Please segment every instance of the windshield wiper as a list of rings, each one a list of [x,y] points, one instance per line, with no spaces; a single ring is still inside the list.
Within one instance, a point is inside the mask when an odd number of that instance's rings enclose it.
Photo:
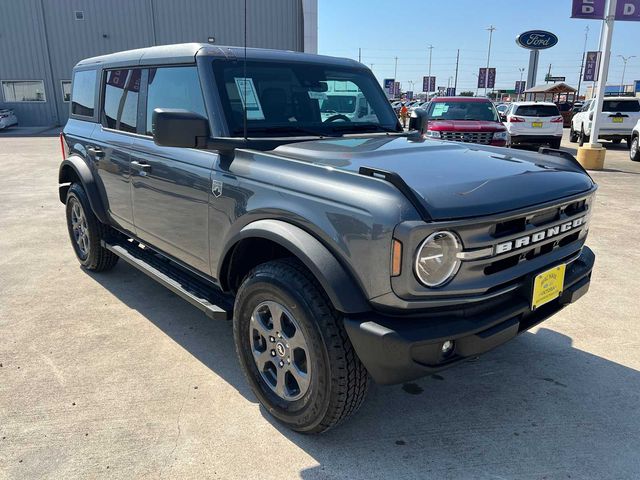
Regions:
[[[325,132],[321,132],[306,128],[302,127],[285,125],[280,126],[258,127],[252,127],[248,129],[248,134],[250,137],[252,133],[260,133],[301,134],[311,136],[315,136],[319,137],[326,136],[335,136]],[[238,133],[243,133],[241,132],[235,132]]]
[[[401,133],[393,128],[385,127],[381,125],[377,124],[361,124],[346,122],[343,124],[337,125],[333,125],[331,128],[332,131],[337,132],[354,131],[352,132],[378,132],[397,133]]]

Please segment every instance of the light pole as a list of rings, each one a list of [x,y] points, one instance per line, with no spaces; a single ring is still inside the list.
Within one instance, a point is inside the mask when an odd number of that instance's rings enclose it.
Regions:
[[[397,73],[397,68],[398,56],[394,57],[395,61],[394,74],[394,82],[396,81]]]
[[[583,74],[584,65],[586,56],[586,51],[588,39],[589,30],[589,26],[585,26],[585,39],[583,51],[582,62],[581,64],[577,91],[577,95],[575,99],[576,100],[579,98],[580,94],[581,85]]]
[[[434,47],[431,44],[427,47],[429,51],[429,59],[428,78],[428,90],[430,90],[431,84],[431,76],[432,56],[432,51]],[[427,92],[428,94],[431,92]]]
[[[492,37],[493,33],[496,29],[497,28],[492,25],[485,30],[489,31],[489,40],[488,53],[486,69],[485,88],[485,97],[487,93],[487,86],[489,74],[488,73],[490,62],[490,55],[491,51]]]
[[[522,82],[523,76],[525,69],[524,67],[520,67],[522,68],[518,68],[518,69],[520,73],[520,81],[518,93],[518,101],[522,100],[521,99],[522,90]]]
[[[631,58],[635,58],[636,56],[634,55],[626,57],[625,57],[621,55],[616,55],[623,60],[623,70],[621,84],[622,93],[624,94],[625,92],[624,83],[624,79],[626,71],[626,67],[627,63]]]

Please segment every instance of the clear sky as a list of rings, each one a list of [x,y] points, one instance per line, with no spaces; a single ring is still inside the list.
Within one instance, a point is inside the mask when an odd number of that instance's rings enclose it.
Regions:
[[[397,77],[405,91],[410,89],[409,81],[414,81],[414,91],[421,91],[421,79],[428,71],[428,44],[433,45],[432,58],[432,75],[436,75],[438,86],[446,86],[448,78],[455,75],[456,50],[460,48],[460,64],[458,78],[458,91],[475,90],[478,67],[486,66],[489,35],[487,27],[495,25],[490,64],[497,69],[496,88],[513,89],[515,81],[520,79],[519,67],[528,68],[529,51],[516,45],[515,37],[526,30],[539,29],[556,33],[560,42],[553,48],[541,51],[537,84],[543,83],[550,64],[553,76],[567,76],[567,84],[577,86],[585,37],[585,27],[589,26],[587,50],[597,50],[601,22],[587,20],[571,19],[571,0],[401,0],[318,0],[319,16],[318,23],[319,53],[358,59],[358,48],[362,48],[362,62],[370,66],[379,80],[394,77],[394,57],[398,56]],[[616,22],[613,39],[611,64],[608,83],[620,84],[624,62],[615,55],[638,55],[628,61],[625,77],[626,85],[640,79],[640,22]]]

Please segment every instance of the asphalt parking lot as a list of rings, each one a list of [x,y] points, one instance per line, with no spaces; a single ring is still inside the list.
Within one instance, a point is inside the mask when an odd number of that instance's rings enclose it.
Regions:
[[[84,272],[76,261],[67,235],[63,206],[57,199],[57,172],[61,150],[57,137],[21,137],[0,133],[0,442],[0,479],[141,478],[379,479],[445,478],[474,479],[635,479],[640,478],[640,298],[638,294],[640,219],[640,164],[631,162],[624,146],[609,146],[605,170],[591,174],[600,185],[588,243],[598,256],[589,294],[539,327],[477,360],[410,384],[387,387],[373,386],[364,407],[350,422],[322,436],[310,437],[293,433],[277,425],[258,404],[244,380],[235,357],[230,323],[210,321],[199,311],[123,262],[106,275]]]

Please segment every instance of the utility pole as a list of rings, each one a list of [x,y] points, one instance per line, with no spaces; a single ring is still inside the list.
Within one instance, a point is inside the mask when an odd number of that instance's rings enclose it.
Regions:
[[[579,98],[580,94],[581,85],[583,74],[584,65],[586,56],[586,52],[588,39],[589,30],[589,26],[585,26],[585,38],[582,59],[579,77],[577,92],[577,96],[576,100]]]
[[[373,70],[374,65],[372,62],[370,65],[370,70],[374,71]]]
[[[549,64],[548,75],[547,73],[546,81],[547,85],[549,82],[549,78],[551,75],[552,64]]]
[[[523,76],[525,69],[524,67],[520,67],[522,68],[518,68],[518,69],[520,73],[520,82],[518,92],[518,96],[517,98],[519,102],[521,100],[522,90],[522,82]]]
[[[429,49],[429,57],[428,76],[428,88],[430,91],[431,81],[431,76],[432,56],[432,51],[434,47],[431,45],[430,44],[427,48]],[[428,94],[431,92],[427,92]]]
[[[394,74],[394,82],[396,81],[397,73],[397,68],[398,56],[394,57],[395,61]]]
[[[358,48],[358,62],[361,62],[361,48]]]
[[[623,60],[623,70],[621,84],[621,89],[622,89],[621,93],[624,94],[625,92],[624,84],[624,80],[625,76],[627,63],[631,58],[635,58],[636,56],[634,55],[626,57],[625,57],[621,55],[616,55]]]
[[[460,51],[458,48],[457,53],[456,66],[455,75],[454,86],[454,90],[457,96],[457,89],[458,75],[459,61],[460,55]]]
[[[490,63],[490,57],[491,51],[492,37],[493,33],[496,29],[497,28],[492,25],[486,29],[489,31],[489,40],[488,53],[486,69],[487,69],[486,73],[485,84],[485,90],[484,92],[486,97],[487,91],[487,83],[489,75],[488,72],[489,67]]]

